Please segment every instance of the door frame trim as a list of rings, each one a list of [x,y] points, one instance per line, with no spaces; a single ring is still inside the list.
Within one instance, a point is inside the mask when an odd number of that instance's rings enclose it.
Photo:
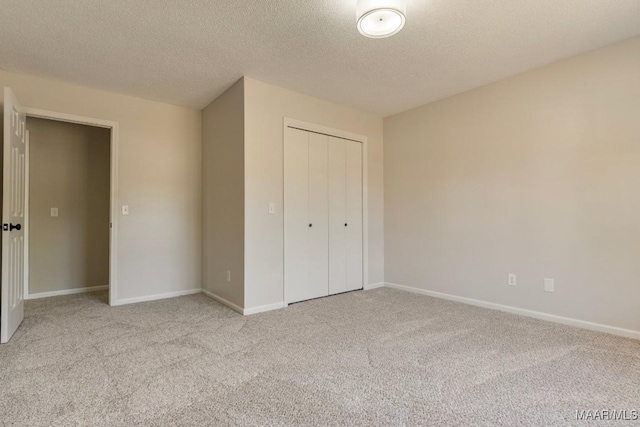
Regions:
[[[117,305],[117,287],[118,233],[118,156],[119,124],[118,122],[95,118],[64,113],[27,107],[23,106],[27,119],[30,117],[105,128],[110,129],[110,238],[109,261],[109,305],[113,306]],[[29,262],[29,254],[27,249],[25,252],[25,268],[28,268]],[[28,281],[25,281],[25,299],[28,299]],[[29,201],[27,198],[26,202],[28,211]],[[26,170],[30,167],[27,165]]]
[[[363,221],[363,288],[366,289],[368,285],[368,272],[369,268],[368,255],[368,237],[369,233],[368,220],[368,141],[366,136],[324,126],[295,119],[284,116],[283,123],[282,152],[283,156],[282,186],[283,190],[283,210],[284,208],[284,142],[287,134],[286,129],[290,127],[302,130],[353,141],[358,142],[362,144],[362,199]],[[286,296],[286,288],[283,275],[283,297],[285,308],[288,304]],[[284,249],[284,233],[283,236],[283,273],[285,268]],[[283,216],[283,231],[285,225]]]

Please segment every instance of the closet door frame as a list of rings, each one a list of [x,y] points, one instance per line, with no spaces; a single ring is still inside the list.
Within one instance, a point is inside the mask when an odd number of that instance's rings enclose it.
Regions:
[[[367,137],[362,135],[352,133],[324,126],[298,120],[286,117],[284,117],[283,124],[283,173],[284,171],[284,140],[287,134],[287,128],[293,128],[305,131],[323,134],[328,136],[350,140],[362,144],[362,238],[362,253],[363,257],[362,268],[363,288],[366,289],[368,284],[368,196]],[[286,286],[283,281],[283,299],[285,308],[289,304]],[[282,186],[284,192],[284,172]],[[285,225],[283,216],[283,231]],[[283,273],[285,266],[283,263]],[[283,260],[285,261],[283,252]]]

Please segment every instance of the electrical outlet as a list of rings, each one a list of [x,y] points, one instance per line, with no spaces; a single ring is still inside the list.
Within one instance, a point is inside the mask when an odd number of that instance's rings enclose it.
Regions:
[[[549,293],[555,292],[555,284],[554,279],[550,278],[545,278],[544,281],[544,288],[545,292],[551,292]]]
[[[231,271],[227,271],[227,282],[231,282]]]
[[[50,216],[53,217],[57,217],[59,216],[59,212],[58,208],[51,208],[50,212]]]
[[[517,276],[514,274],[509,274],[508,277],[508,285],[512,286],[516,286],[517,284]]]

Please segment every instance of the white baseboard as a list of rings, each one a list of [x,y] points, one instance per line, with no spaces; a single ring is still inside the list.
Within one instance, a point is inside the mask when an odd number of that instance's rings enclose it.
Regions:
[[[369,284],[364,286],[364,290],[370,290],[380,288],[385,286],[385,282],[377,282],[379,283]]]
[[[279,302],[277,303],[271,304],[245,309],[244,308],[243,314],[245,315],[249,315],[261,313],[274,310],[280,309],[285,307],[285,306],[284,302]]]
[[[119,299],[114,303],[110,305],[114,306],[118,306],[132,304],[136,303],[153,301],[170,298],[190,295],[197,294],[202,292],[200,288],[190,290],[173,292],[148,296],[139,297],[124,299]]]
[[[205,289],[202,289],[202,293],[208,296],[242,315],[251,315],[265,312],[278,309],[285,307],[283,302],[267,305],[244,309],[233,303]]]
[[[205,289],[202,289],[202,293],[222,304],[226,306],[240,314],[243,314],[243,309],[237,305],[211,292]]]
[[[100,286],[90,287],[78,288],[63,290],[30,294],[25,297],[26,300],[30,300],[37,299],[53,297],[58,296],[71,295],[92,292],[108,290],[110,286],[106,285],[107,286]]]
[[[607,333],[633,339],[640,340],[640,331],[632,330],[611,326],[559,316],[505,305],[443,293],[392,283],[386,282],[385,286],[391,288],[420,294],[466,304],[505,312],[557,323],[594,331]]]

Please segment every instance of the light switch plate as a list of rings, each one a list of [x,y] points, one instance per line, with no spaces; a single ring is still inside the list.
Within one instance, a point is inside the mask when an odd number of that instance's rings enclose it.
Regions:
[[[122,215],[129,215],[129,206],[127,205],[123,205],[122,208]]]
[[[544,288],[545,292],[551,292],[549,293],[555,292],[555,284],[554,279],[550,278],[545,278],[544,281]]]
[[[275,203],[271,202],[270,201],[268,208],[268,213],[271,214],[275,214]]]
[[[517,276],[514,274],[509,274],[508,277],[508,285],[512,286],[516,286],[517,284]]]
[[[58,208],[51,208],[50,215],[52,217],[57,217],[59,216],[59,212]]]

